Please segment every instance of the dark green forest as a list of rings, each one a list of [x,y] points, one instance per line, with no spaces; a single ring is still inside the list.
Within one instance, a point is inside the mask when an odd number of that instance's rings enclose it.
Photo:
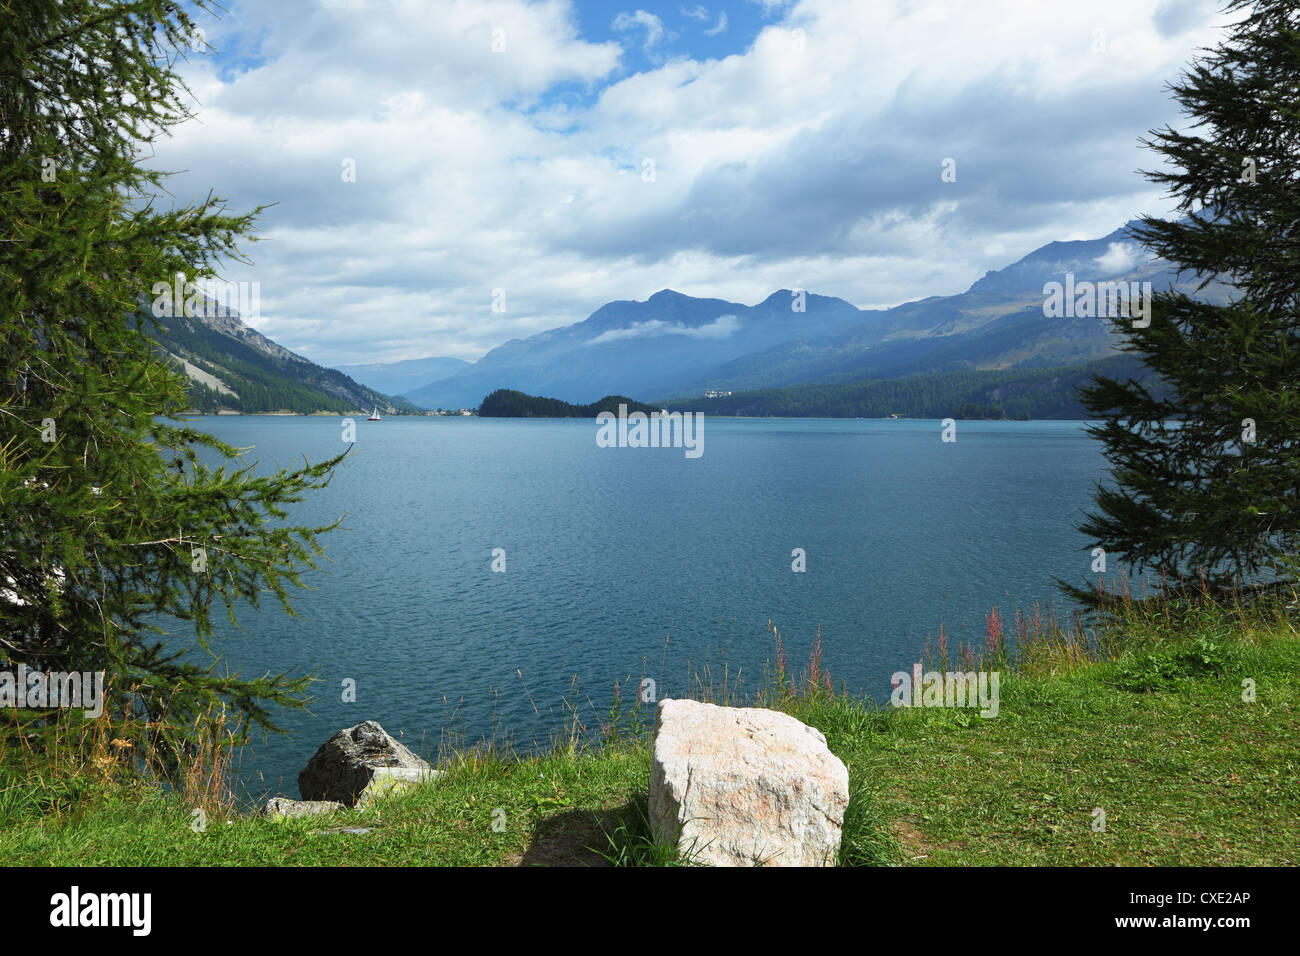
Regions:
[[[1145,380],[1150,374],[1135,357],[1117,356],[1079,365],[988,371],[966,370],[833,385],[802,385],[743,392],[720,398],[673,399],[669,405],[676,410],[704,412],[721,416],[863,418],[900,417],[934,419],[1083,419],[1087,417],[1076,390],[1097,375],[1121,379]]]
[[[516,390],[498,389],[485,397],[479,409],[479,417],[537,417],[560,418],[591,418],[603,411],[609,411],[617,415],[620,404],[626,405],[629,412],[634,411],[649,413],[659,411],[662,407],[643,404],[623,396],[609,395],[589,405],[578,405],[551,398],[532,396]]]
[[[249,413],[287,411],[306,414],[318,411],[346,412],[355,409],[355,404],[309,387],[269,376],[265,382],[250,376],[241,376],[240,380],[229,383],[238,390],[238,396],[219,393],[200,382],[192,380],[188,383],[188,392],[193,410],[205,414],[215,414],[221,409],[229,409]],[[213,370],[191,356],[189,362],[228,381],[230,376]]]

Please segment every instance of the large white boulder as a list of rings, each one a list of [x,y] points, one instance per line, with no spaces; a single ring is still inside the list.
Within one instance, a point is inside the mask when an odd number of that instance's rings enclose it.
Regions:
[[[658,841],[675,845],[694,862],[716,866],[834,866],[840,842],[844,815],[849,800],[847,767],[828,748],[821,732],[784,713],[765,709],[723,707],[685,699],[664,699],[657,704],[649,798],[650,824]]]

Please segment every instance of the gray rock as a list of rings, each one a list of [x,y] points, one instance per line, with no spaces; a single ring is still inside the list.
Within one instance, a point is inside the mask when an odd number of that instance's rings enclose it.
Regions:
[[[438,772],[392,737],[376,721],[364,721],[334,735],[320,747],[299,775],[299,787],[304,800],[337,801],[347,806],[363,805],[396,789],[437,778]]]
[[[730,708],[681,699],[664,699],[657,704],[649,798],[650,825],[657,839],[698,863],[716,866],[833,866],[839,848],[844,814],[849,800],[847,767],[828,750],[823,734],[786,714],[761,708]]]
[[[345,809],[342,803],[334,801],[299,801],[284,797],[270,798],[263,809],[263,815],[270,817],[286,817],[295,818],[325,814]]]

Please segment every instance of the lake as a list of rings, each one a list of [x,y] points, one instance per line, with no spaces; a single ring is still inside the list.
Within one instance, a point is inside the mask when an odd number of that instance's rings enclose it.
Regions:
[[[284,615],[273,600],[240,616],[241,632],[222,626],[217,648],[240,673],[316,670],[320,679],[310,713],[288,712],[282,719],[292,736],[259,744],[240,761],[245,788],[297,796],[297,773],[325,738],[363,719],[375,719],[419,753],[435,748],[445,731],[466,743],[509,734],[520,749],[546,742],[565,720],[567,699],[593,735],[618,680],[630,701],[644,675],[655,680],[660,698],[685,691],[689,666],[756,688],[774,652],[768,621],[780,628],[792,665],[802,666],[820,626],[826,667],[853,691],[886,700],[892,672],[908,668],[942,622],[949,637],[982,640],[988,611],[1058,601],[1053,575],[1077,582],[1089,577],[1088,543],[1074,528],[1106,463],[1078,422],[958,422],[955,442],[944,443],[939,421],[707,419],[702,457],[688,459],[681,448],[599,448],[595,421],[411,417],[356,421],[356,447],[329,487],[295,508],[294,520],[311,525],[344,516],[343,528],[322,537],[329,559],[294,598],[302,621]],[[261,470],[342,451],[340,419],[326,417],[197,418],[197,425],[250,452]],[[806,572],[792,571],[796,547],[806,553]],[[505,572],[492,571],[494,549],[504,549]],[[355,681],[356,703],[342,700],[347,680]]]

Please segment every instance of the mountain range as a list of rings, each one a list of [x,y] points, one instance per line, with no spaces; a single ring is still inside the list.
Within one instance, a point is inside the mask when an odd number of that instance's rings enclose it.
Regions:
[[[1043,391],[1050,383],[1076,380],[1089,365],[1117,355],[1112,324],[1093,315],[1048,317],[1044,308],[1044,284],[1055,281],[1150,283],[1155,292],[1172,286],[1193,293],[1195,281],[1177,276],[1168,262],[1148,257],[1130,235],[1131,223],[1100,239],[1049,243],[1003,269],[989,272],[960,294],[927,298],[884,309],[862,310],[839,298],[782,288],[754,306],[662,290],[644,301],[622,300],[606,303],[581,322],[504,343],[473,363],[437,357],[326,368],[282,347],[245,324],[235,312],[219,307],[194,318],[168,319],[152,333],[163,351],[191,376],[194,408],[207,412],[353,412],[378,407],[390,414],[427,408],[476,408],[490,392],[507,389],[580,405],[607,394],[630,395],[647,402],[744,414],[759,409],[841,408],[852,414],[896,403],[902,394],[933,395],[932,404],[956,394],[977,406],[1005,394],[1029,403],[1020,407],[1035,414],[1048,406],[1061,415],[1075,412]],[[937,376],[930,384],[899,389],[840,391],[836,387],[894,380],[921,375]],[[1217,283],[1195,293],[1208,301],[1226,301],[1228,290]],[[736,393],[734,400],[700,405],[706,392]],[[1039,369],[1065,369],[1064,377],[1036,375]]]
[[[642,301],[611,301],[578,323],[509,341],[447,375],[400,393],[423,408],[473,406],[501,387],[579,404],[608,393],[628,394],[653,402],[697,397],[710,390],[733,391],[891,379],[914,374],[1074,366],[1115,355],[1115,337],[1109,321],[1093,316],[1046,317],[1043,285],[1073,274],[1077,282],[1150,282],[1155,292],[1173,285],[1190,293],[1196,284],[1187,277],[1180,281],[1169,263],[1149,257],[1130,235],[1130,223],[1100,239],[1049,243],[1003,269],[989,272],[960,294],[930,297],[885,309],[860,310],[843,299],[782,288],[755,305],[691,296],[665,289]],[[397,384],[383,372],[371,375],[365,366],[345,367],[372,387]],[[1227,298],[1223,288],[1214,285],[1198,294],[1213,301]]]
[[[432,357],[399,361],[392,363],[374,363],[337,366],[337,370],[357,381],[388,395],[402,395],[434,381],[444,379],[470,367],[471,363],[456,358]]]

